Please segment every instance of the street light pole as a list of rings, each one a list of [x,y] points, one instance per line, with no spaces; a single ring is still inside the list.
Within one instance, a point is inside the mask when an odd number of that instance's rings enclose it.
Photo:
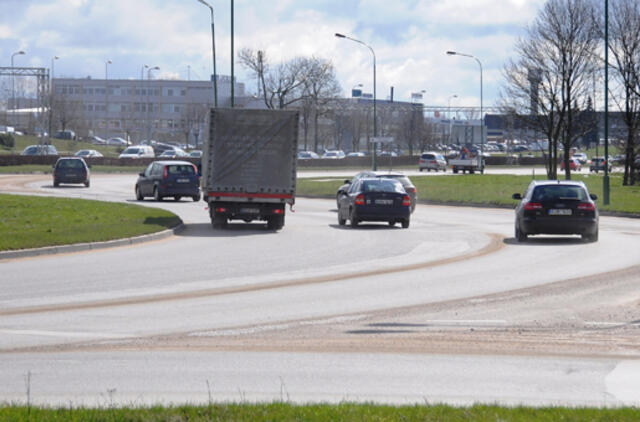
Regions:
[[[16,103],[15,90],[15,82],[14,61],[14,57],[17,55],[22,55],[27,54],[23,51],[21,50],[17,52],[16,52],[11,55],[11,59],[12,79],[12,100],[13,102],[12,106],[12,111],[13,117],[12,122],[14,126],[14,131],[16,126],[15,117]]]
[[[150,114],[149,105],[150,105],[149,100],[150,75],[151,71],[161,69],[157,66],[155,66],[147,69],[147,102],[146,106],[147,114],[147,141],[150,145],[151,137],[151,123],[149,118]]]
[[[51,60],[51,69],[49,85],[48,112],[48,130],[47,135],[50,139],[52,129],[53,109],[52,111],[53,103],[53,98],[54,94],[53,89],[54,67],[55,60],[57,60],[60,58],[58,56],[54,56]]]
[[[453,51],[447,51],[446,54],[449,55],[457,55],[474,59],[478,63],[480,70],[480,117],[481,139],[480,150],[481,160],[484,160],[483,154],[484,132],[483,104],[483,71],[482,64],[479,59],[472,55]]]
[[[105,62],[105,118],[106,126],[104,135],[104,139],[109,139],[109,128],[110,124],[109,113],[109,102],[108,71],[108,65],[113,63],[110,59]]]
[[[214,105],[217,109],[218,105],[217,82],[216,62],[215,57],[215,42],[214,19],[214,11],[212,6],[204,0],[196,0],[210,9],[211,17],[211,22],[212,44],[212,50],[213,72],[213,78],[214,100]]]
[[[357,39],[339,33],[335,33],[335,37],[347,39],[358,43],[363,45],[368,48],[371,52],[373,56],[373,120],[373,124],[374,138],[377,137],[377,129],[376,106],[377,101],[376,88],[376,56],[374,51],[371,46]],[[377,143],[373,142],[372,170],[377,171]]]
[[[608,39],[608,0],[605,0],[605,73],[604,77],[605,79],[604,102],[604,119],[605,155],[605,161],[603,183],[603,205],[610,205],[610,183],[608,171],[609,162],[608,151],[609,122],[608,121],[608,52],[609,48]]]

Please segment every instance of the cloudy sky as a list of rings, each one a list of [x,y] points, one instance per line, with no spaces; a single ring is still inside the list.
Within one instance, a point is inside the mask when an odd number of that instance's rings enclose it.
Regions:
[[[484,105],[493,105],[503,82],[501,71],[505,62],[513,52],[514,43],[536,16],[545,0],[235,0],[235,52],[244,47],[265,50],[269,59],[275,63],[300,55],[332,59],[345,95],[356,85],[362,83],[365,92],[372,92],[372,57],[370,51],[357,43],[335,37],[333,33],[339,32],[364,41],[374,49],[377,57],[377,89],[379,98],[387,98],[391,86],[395,87],[394,99],[409,101],[412,92],[425,90],[424,103],[430,105],[446,105],[453,94],[452,105],[476,106],[479,102],[479,67],[473,59],[445,55],[447,49],[475,55],[484,65]],[[208,8],[196,0],[0,0],[0,66],[9,66],[12,53],[23,50],[28,54],[15,57],[15,66],[50,66],[53,56],[61,57],[55,63],[55,76],[105,78],[105,61],[113,61],[108,67],[109,80],[139,78],[143,64],[162,68],[155,75],[161,78],[186,78],[190,66],[192,79],[207,79],[212,71],[210,13]],[[217,68],[219,74],[230,74],[230,0],[206,0],[214,7],[215,17]],[[236,64],[236,77],[247,85],[247,92],[255,92],[255,83],[244,69]]]

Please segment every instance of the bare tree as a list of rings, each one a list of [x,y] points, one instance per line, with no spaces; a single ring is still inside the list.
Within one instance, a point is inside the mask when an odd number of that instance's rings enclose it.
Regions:
[[[65,130],[70,128],[76,124],[80,124],[82,120],[82,111],[81,104],[77,101],[72,100],[63,94],[53,93],[50,104],[52,109],[52,116],[53,126],[57,127],[57,130]]]
[[[579,138],[592,128],[593,122],[587,122],[584,116],[588,99],[590,77],[595,70],[597,63],[596,52],[599,38],[595,23],[593,3],[588,0],[549,0],[529,28],[526,36],[518,41],[516,48],[519,59],[510,61],[505,67],[506,86],[502,102],[503,109],[529,127],[546,135],[549,142],[547,159],[547,174],[550,179],[557,178],[557,157],[559,144],[564,147],[565,178],[571,179],[569,161],[571,148]]]
[[[608,47],[615,60],[615,67],[614,77],[619,81],[621,89],[621,98],[617,101],[623,114],[623,119],[627,127],[625,148],[625,164],[623,185],[635,185],[635,174],[633,166],[637,151],[636,139],[640,130],[640,33],[635,29],[640,28],[640,0],[612,0],[612,12],[610,20],[609,43]]]

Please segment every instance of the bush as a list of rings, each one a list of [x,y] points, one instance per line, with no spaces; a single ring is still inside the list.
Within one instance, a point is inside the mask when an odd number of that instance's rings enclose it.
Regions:
[[[2,133],[4,134],[0,134],[0,146],[2,146],[6,148],[13,148],[15,145],[15,140],[12,134],[6,133]]]

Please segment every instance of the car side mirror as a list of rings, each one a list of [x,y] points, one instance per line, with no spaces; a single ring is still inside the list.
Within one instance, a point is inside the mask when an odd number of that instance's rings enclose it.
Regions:
[[[52,165],[52,169],[55,169],[57,167],[54,165]]]
[[[351,180],[345,179],[344,182],[346,184],[351,184]]]
[[[522,200],[522,197],[520,193],[516,193],[512,195],[512,199],[517,200]]]
[[[591,194],[589,195],[591,199],[595,201],[595,200],[599,199],[598,198],[596,194]]]
[[[144,178],[145,174],[144,172],[140,172],[139,175],[139,176],[143,176]]]

